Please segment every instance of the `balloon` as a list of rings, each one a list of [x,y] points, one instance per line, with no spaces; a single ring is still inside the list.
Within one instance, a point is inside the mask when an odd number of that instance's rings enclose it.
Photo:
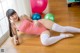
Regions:
[[[54,15],[50,13],[49,13],[45,15],[44,19],[48,19],[49,20],[54,21]]]
[[[38,13],[34,13],[32,16],[32,20],[37,20],[41,19],[41,15]]]
[[[30,0],[31,4],[32,12],[35,13],[42,13],[45,9],[47,5],[48,1],[49,0]]]

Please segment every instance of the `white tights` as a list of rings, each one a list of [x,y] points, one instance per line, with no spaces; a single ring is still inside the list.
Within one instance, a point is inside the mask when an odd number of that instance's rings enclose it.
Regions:
[[[80,33],[80,28],[77,28],[69,26],[62,26],[55,23],[54,23],[52,27],[52,31],[53,30],[57,32],[69,32],[76,33]]]
[[[42,33],[40,36],[41,43],[45,46],[47,46],[55,43],[62,39],[69,37],[72,37],[74,35],[70,34],[62,34],[62,33],[58,36],[57,36],[50,37],[50,35],[46,33]],[[52,30],[53,30],[57,32],[76,32],[80,33],[80,29],[78,28],[73,27],[69,26],[61,26],[55,23],[54,25],[53,23]]]
[[[58,36],[54,36],[52,37],[51,38],[49,34],[42,33],[40,36],[41,43],[45,46],[48,46],[57,42],[62,39],[70,37],[74,36],[71,34],[64,34],[62,33]]]

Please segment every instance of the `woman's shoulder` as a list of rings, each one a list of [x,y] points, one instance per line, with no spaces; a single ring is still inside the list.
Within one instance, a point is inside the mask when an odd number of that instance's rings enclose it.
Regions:
[[[13,26],[14,22],[11,20],[10,21],[10,22]]]
[[[21,20],[25,20],[25,19],[32,22],[32,19],[26,15],[24,14],[25,15],[21,15],[20,18]]]
[[[20,18],[21,19],[27,19],[28,16],[24,14],[25,15],[21,15]]]
[[[10,19],[11,27],[14,28],[15,28],[15,23],[11,20]]]

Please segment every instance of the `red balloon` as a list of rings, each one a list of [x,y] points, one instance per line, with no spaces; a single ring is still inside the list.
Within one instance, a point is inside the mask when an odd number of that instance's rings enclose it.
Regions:
[[[49,0],[30,0],[31,4],[32,12],[35,13],[42,13],[45,9],[47,5],[48,1]]]

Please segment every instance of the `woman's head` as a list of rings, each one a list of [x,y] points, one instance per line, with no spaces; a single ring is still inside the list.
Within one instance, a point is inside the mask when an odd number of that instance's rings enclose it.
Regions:
[[[9,27],[10,35],[12,38],[14,34],[12,32],[12,28],[10,20],[14,21],[14,22],[19,20],[19,18],[15,10],[11,9],[8,9],[6,12],[6,16],[7,16],[9,23]]]
[[[7,16],[9,20],[18,21],[18,19],[19,19],[17,14],[15,10],[11,9],[8,9],[6,13],[6,17]]]

